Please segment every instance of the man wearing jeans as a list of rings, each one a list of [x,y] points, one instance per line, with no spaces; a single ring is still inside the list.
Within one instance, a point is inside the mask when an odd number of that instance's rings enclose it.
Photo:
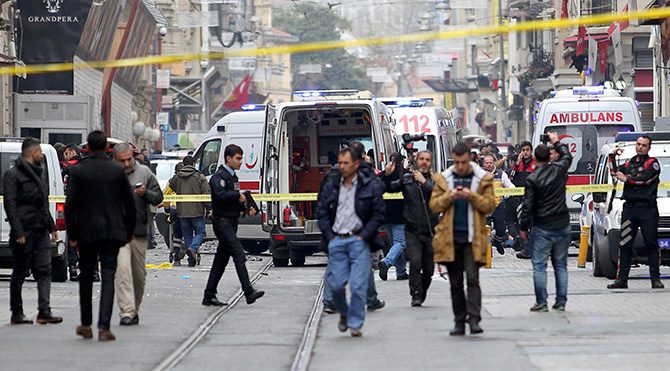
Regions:
[[[525,186],[520,223],[520,237],[524,240],[528,240],[528,234],[529,226],[532,220],[532,232],[529,244],[532,262],[536,301],[530,310],[534,312],[547,312],[547,276],[546,272],[547,262],[550,256],[555,273],[556,287],[556,301],[552,308],[564,312],[567,299],[567,259],[571,236],[569,214],[566,202],[566,184],[568,177],[567,173],[572,160],[569,150],[565,144],[559,142],[557,133],[548,133],[549,139],[559,156],[558,160],[550,162],[550,148],[546,145],[538,145],[535,150],[535,161],[538,166],[536,171],[528,176]]]
[[[189,267],[194,267],[196,264],[196,257],[198,250],[204,239],[205,233],[205,223],[204,216],[206,207],[209,207],[207,203],[189,202],[181,202],[177,204],[177,213],[179,214],[183,236],[183,248],[188,256]],[[170,180],[169,185],[172,190],[178,195],[209,194],[210,190],[206,177],[195,168],[195,159],[191,156],[186,156],[183,161],[184,167],[178,171],[176,175]]]
[[[329,259],[326,278],[332,289],[334,305],[340,314],[338,328],[342,333],[351,328],[351,336],[360,337],[365,317],[366,301],[371,265],[369,244],[373,242],[384,219],[383,185],[380,179],[358,171],[360,160],[349,147],[340,151],[338,157],[339,177],[328,178],[319,194],[317,212],[318,224],[328,243]],[[351,293],[351,302],[347,304],[345,286],[348,282]]]
[[[386,200],[385,205],[387,213],[384,228],[388,236],[391,246],[386,257],[379,261],[378,267],[379,271],[379,275],[382,280],[386,281],[388,277],[388,271],[391,266],[396,267],[396,280],[408,280],[409,276],[406,271],[406,262],[404,254],[406,244],[405,239],[404,223],[403,214],[404,204],[403,200]],[[391,160],[387,166],[383,175],[383,180],[385,184],[399,180],[404,173],[404,169],[402,166],[403,156],[398,152],[391,154]]]

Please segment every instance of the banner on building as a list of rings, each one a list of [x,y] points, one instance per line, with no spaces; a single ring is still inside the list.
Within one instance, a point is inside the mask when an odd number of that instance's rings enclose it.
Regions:
[[[576,56],[579,56],[584,54],[586,46],[586,41],[587,31],[585,27],[583,26],[579,26],[578,31],[576,46]]]
[[[561,3],[561,14],[560,18],[563,19],[568,18],[568,0],[562,0]]]
[[[593,38],[589,36],[588,39],[588,67],[592,73],[595,71],[597,58],[598,54],[598,45],[597,41]]]
[[[623,61],[623,54],[621,42],[621,37],[620,24],[616,23],[615,26],[610,35],[612,42],[614,54],[615,65],[620,66]]]
[[[600,66],[600,71],[603,75],[605,74],[607,69],[608,49],[608,40],[605,40],[598,42],[598,58]]]
[[[20,11],[21,27],[17,28],[18,37],[17,54],[26,65],[65,62],[72,62],[76,50],[90,9],[92,0],[18,0],[17,7]],[[13,91],[24,94],[73,94],[73,73],[69,72],[62,73],[28,75],[25,79],[16,77]]]

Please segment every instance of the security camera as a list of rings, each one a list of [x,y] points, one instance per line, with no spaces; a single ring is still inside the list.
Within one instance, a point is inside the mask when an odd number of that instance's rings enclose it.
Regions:
[[[167,35],[168,31],[166,27],[165,26],[161,26],[159,29],[159,34],[161,38],[165,37]]]

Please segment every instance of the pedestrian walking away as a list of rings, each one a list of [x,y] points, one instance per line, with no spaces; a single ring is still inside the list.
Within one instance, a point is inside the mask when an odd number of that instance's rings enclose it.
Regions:
[[[632,258],[633,246],[639,228],[642,234],[651,280],[651,288],[663,290],[664,286],[660,279],[658,233],[659,215],[657,203],[657,198],[659,179],[661,169],[657,160],[649,155],[652,143],[650,136],[642,135],[636,141],[636,156],[621,165],[617,166],[616,156],[622,154],[620,149],[615,149],[609,158],[612,165],[612,175],[624,184],[622,198],[624,202],[623,211],[621,217],[621,232],[619,248],[619,269],[617,279],[611,284],[606,287],[610,289],[617,289],[628,288],[628,281]]]
[[[379,275],[382,280],[386,281],[388,277],[388,271],[391,266],[395,267],[397,280],[405,280],[409,278],[406,272],[406,261],[404,256],[406,244],[405,238],[403,214],[404,200],[385,200],[386,214],[386,218],[384,228],[389,238],[391,245],[387,256],[380,260],[378,265]],[[391,154],[391,160],[387,166],[386,172],[382,174],[384,183],[398,180],[404,172],[402,166],[404,158],[399,152]],[[391,164],[394,167],[390,168]]]
[[[360,159],[351,148],[341,149],[338,155],[338,164],[340,176],[327,179],[318,195],[317,217],[319,227],[328,243],[329,259],[326,276],[333,293],[333,303],[340,314],[338,329],[343,332],[350,330],[353,337],[361,336],[365,318],[365,306],[371,268],[370,246],[378,234],[378,230],[384,219],[384,205],[382,197],[384,186],[380,179],[367,173],[359,172]],[[350,303],[346,302],[345,286],[348,282],[351,293]]]
[[[434,184],[430,170],[432,165],[432,153],[428,151],[419,151],[416,157],[416,169],[404,171],[401,177],[394,180],[388,176],[384,178],[388,192],[403,192],[404,206],[402,213],[404,221],[404,231],[406,239],[406,251],[410,262],[409,285],[412,306],[421,306],[426,299],[427,291],[430,286],[434,272],[434,266],[432,242],[432,231],[437,222],[437,218],[429,210],[429,203]],[[387,165],[386,174],[392,173],[396,170],[397,164],[392,162]]]
[[[243,150],[238,145],[230,144],[224,150],[225,164],[220,166],[210,179],[210,183],[212,203],[212,214],[215,234],[219,241],[217,249],[204,293],[202,304],[208,306],[221,306],[226,305],[216,297],[219,282],[231,257],[235,265],[236,270],[247,304],[252,304],[264,295],[264,291],[255,290],[251,284],[246,266],[246,255],[237,237],[239,219],[242,213],[246,214],[252,217],[259,211],[251,207],[244,194],[240,192],[240,186],[236,171],[239,171],[243,160]]]
[[[10,285],[10,296],[11,324],[33,324],[32,320],[24,316],[22,296],[22,289],[28,269],[32,269],[32,273],[37,283],[38,305],[38,313],[36,321],[41,324],[56,323],[62,322],[62,318],[53,316],[50,306],[51,268],[52,242],[56,242],[57,238],[54,221],[49,210],[49,189],[43,173],[47,170],[41,166],[44,157],[38,140],[31,138],[25,138],[21,147],[21,156],[16,159],[15,165],[3,175],[3,206],[10,226],[9,241],[12,254],[13,267]]]
[[[492,239],[492,246],[496,248],[499,254],[504,255],[505,252],[503,244],[507,239],[507,228],[506,221],[505,198],[496,195],[496,208],[491,216],[495,233],[494,237]],[[515,185],[511,181],[506,173],[496,166],[496,161],[494,156],[490,154],[485,156],[483,161],[485,170],[492,174],[494,179],[493,182],[494,190],[506,188],[515,188]]]
[[[556,300],[552,308],[564,312],[567,300],[568,282],[567,262],[568,250],[571,240],[570,217],[566,202],[566,185],[568,178],[568,172],[572,159],[567,145],[560,142],[556,133],[549,132],[548,137],[558,155],[558,159],[550,162],[551,150],[549,146],[542,144],[537,146],[535,150],[536,171],[528,176],[525,187],[520,222],[520,235],[523,241],[528,241],[531,220],[533,224],[528,245],[530,249],[533,268],[533,277],[536,300],[530,310],[534,312],[547,312],[547,260],[551,258],[556,284]]]
[[[481,320],[481,290],[479,284],[479,268],[485,264],[489,238],[487,231],[486,218],[495,208],[495,198],[493,188],[493,176],[471,161],[470,150],[466,144],[460,142],[452,149],[453,165],[442,173],[432,176],[435,184],[429,204],[433,214],[443,214],[436,228],[432,243],[436,263],[446,264],[451,288],[452,307],[454,314],[455,326],[450,335],[465,335],[465,322],[469,323],[471,335],[484,332],[479,324]],[[467,298],[464,291],[463,277],[465,272],[467,279]]]
[[[99,258],[102,267],[101,274],[100,305],[98,323],[98,340],[103,341],[115,340],[115,336],[110,330],[110,325],[114,301],[114,278],[117,266],[117,258],[120,247],[131,242],[135,233],[136,215],[135,202],[130,184],[123,169],[106,156],[107,139],[102,131],[92,131],[87,138],[87,146],[91,154],[85,158],[76,166],[71,169],[70,179],[65,206],[65,212],[68,236],[71,245],[78,249],[80,254],[80,272],[79,287],[81,318],[81,325],[77,327],[76,334],[86,339],[92,338],[92,288],[94,270]]]
[[[167,220],[171,225],[172,234],[167,238],[171,239],[171,249],[169,255],[169,262],[174,264],[176,266],[181,266],[181,260],[182,243],[183,235],[179,215],[177,211],[176,203],[164,202],[163,204],[168,218]],[[168,183],[163,193],[165,195],[174,195],[176,194],[170,187]],[[175,175],[184,166],[182,162],[180,162],[175,165]]]
[[[146,278],[146,269],[145,265],[148,235],[151,231],[149,226],[152,222],[151,205],[155,206],[161,203],[163,199],[163,194],[156,178],[149,168],[133,159],[133,149],[127,143],[120,143],[114,146],[113,152],[115,161],[123,167],[130,186],[133,188],[133,195],[136,212],[136,222],[134,232],[134,238],[127,244],[119,249],[115,279],[115,285],[122,326],[137,325],[139,321],[139,309],[143,298]]]
[[[188,255],[188,262],[190,267],[194,267],[197,262],[197,255],[200,247],[204,241],[205,233],[205,211],[211,208],[210,203],[186,202],[181,202],[177,204],[177,213],[179,214],[183,237],[183,251],[180,257],[184,254]],[[206,177],[195,168],[195,159],[191,156],[186,156],[183,160],[184,165],[169,182],[170,187],[177,195],[201,195],[210,194],[210,188]]]

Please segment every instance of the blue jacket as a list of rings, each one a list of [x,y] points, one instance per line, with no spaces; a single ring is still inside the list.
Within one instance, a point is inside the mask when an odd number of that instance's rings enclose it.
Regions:
[[[374,176],[372,176],[370,172],[359,170],[357,174],[358,178],[355,206],[356,213],[363,223],[363,227],[358,234],[364,240],[372,245],[380,227],[385,219],[385,205],[382,197],[384,192],[384,185],[380,179]],[[318,219],[318,225],[326,240],[332,240],[335,236],[332,230],[335,219],[339,195],[341,176],[338,171],[337,174],[329,174],[324,181],[318,196],[318,204],[316,212]]]

